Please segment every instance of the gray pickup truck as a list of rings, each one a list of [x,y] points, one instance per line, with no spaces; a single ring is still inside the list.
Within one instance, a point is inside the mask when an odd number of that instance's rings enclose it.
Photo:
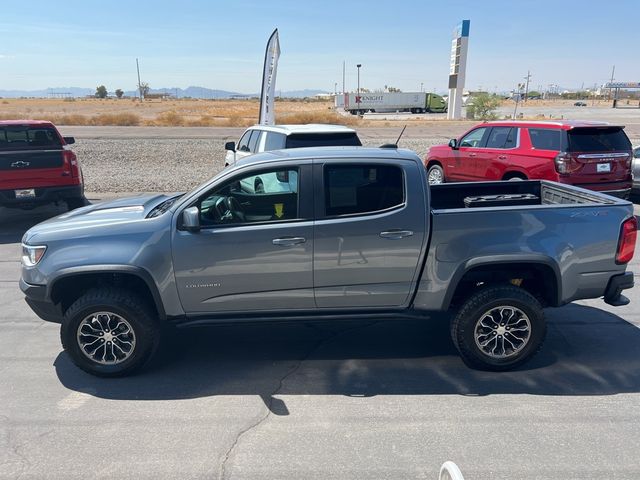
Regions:
[[[580,299],[601,297],[612,306],[629,303],[620,291],[633,287],[633,275],[625,269],[634,252],[637,225],[630,202],[567,185],[541,181],[446,184],[429,187],[422,162],[416,154],[406,150],[347,147],[274,151],[247,157],[192,191],[181,195],[140,196],[84,207],[39,224],[24,234],[21,287],[30,306],[42,319],[61,323],[62,347],[80,368],[98,376],[126,375],[146,363],[158,346],[162,328],[227,322],[288,321],[425,317],[435,311],[451,311],[451,336],[464,361],[471,367],[504,371],[525,362],[541,347],[546,331],[543,309]],[[257,175],[272,175],[278,182],[260,192],[245,188]]]

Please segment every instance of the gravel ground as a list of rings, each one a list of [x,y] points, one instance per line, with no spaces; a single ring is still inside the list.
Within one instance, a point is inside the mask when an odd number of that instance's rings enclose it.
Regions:
[[[237,140],[244,130],[240,128],[126,127],[62,127],[63,134],[76,137],[74,149],[82,162],[87,192],[112,194],[138,192],[164,192],[188,190],[206,180],[224,167],[224,142],[231,140]],[[442,143],[447,143],[448,139],[459,135],[472,126],[474,122],[436,122],[427,126],[410,126],[403,136],[399,146],[414,150],[423,158],[431,145]],[[357,129],[364,145],[377,147],[382,144],[395,142],[401,129],[393,127],[366,127]],[[626,130],[634,145],[640,144],[640,123],[629,123]]]
[[[224,141],[219,138],[172,139],[99,139],[85,138],[77,140],[74,149],[82,164],[87,192],[164,192],[188,190],[204,181],[224,167]],[[402,147],[414,150],[423,156],[431,145],[441,142],[440,138],[423,139],[406,139],[401,142]],[[384,143],[395,141],[396,137],[380,138],[363,138],[363,144],[370,146],[378,146]]]

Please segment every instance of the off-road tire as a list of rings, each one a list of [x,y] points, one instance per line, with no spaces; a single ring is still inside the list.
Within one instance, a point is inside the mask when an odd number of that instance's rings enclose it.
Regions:
[[[460,308],[451,323],[451,335],[454,343],[466,365],[475,369],[493,371],[503,371],[512,369],[526,362],[541,349],[546,333],[546,323],[540,302],[533,296],[522,288],[510,285],[499,285],[485,288],[471,295]],[[494,308],[500,306],[511,306],[519,309],[526,314],[530,323],[530,335],[528,341],[522,349],[510,357],[498,359],[488,355],[479,348],[475,340],[475,331],[476,325],[482,318],[484,314]]]
[[[62,345],[74,364],[86,372],[96,376],[105,377],[115,377],[128,375],[141,368],[149,361],[157,349],[160,341],[160,327],[152,308],[139,296],[117,288],[107,287],[90,290],[74,302],[65,312],[60,332]],[[131,327],[135,336],[135,344],[132,352],[128,358],[120,363],[112,365],[105,365],[92,360],[82,352],[78,340],[78,329],[82,321],[93,313],[99,312],[111,312],[125,319]]]

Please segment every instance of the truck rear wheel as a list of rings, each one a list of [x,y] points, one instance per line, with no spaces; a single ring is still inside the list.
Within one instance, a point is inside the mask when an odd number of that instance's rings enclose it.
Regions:
[[[521,288],[509,285],[502,285],[486,288],[472,295],[466,300],[453,320],[451,326],[452,338],[464,362],[471,368],[493,371],[504,371],[514,368],[530,359],[541,347],[546,334],[546,324],[542,307],[536,298]]]
[[[146,364],[158,347],[160,336],[160,331],[152,311],[141,298],[124,290],[112,288],[90,290],[73,303],[65,313],[60,333],[63,347],[75,365],[93,375],[104,377],[112,377],[128,375]]]

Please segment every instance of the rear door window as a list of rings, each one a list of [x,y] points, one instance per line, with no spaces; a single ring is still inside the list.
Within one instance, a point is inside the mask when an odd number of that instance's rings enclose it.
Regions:
[[[558,129],[540,128],[530,128],[529,131],[530,140],[533,148],[543,150],[553,150],[558,151],[562,150],[562,131]]]
[[[627,151],[631,150],[631,145],[629,140],[622,128],[576,128],[568,131],[568,150],[572,152],[600,152]]]
[[[489,135],[486,146],[488,148],[505,149],[514,148],[516,144],[517,129],[510,127],[493,127]]]
[[[400,167],[384,165],[327,165],[324,170],[325,216],[333,216],[355,214],[364,214],[384,210],[404,204],[404,181],[402,171]]]
[[[362,145],[356,133],[354,132],[342,132],[338,133],[316,133],[294,134],[289,135],[286,140],[286,148],[320,147],[323,146],[360,146]]]

